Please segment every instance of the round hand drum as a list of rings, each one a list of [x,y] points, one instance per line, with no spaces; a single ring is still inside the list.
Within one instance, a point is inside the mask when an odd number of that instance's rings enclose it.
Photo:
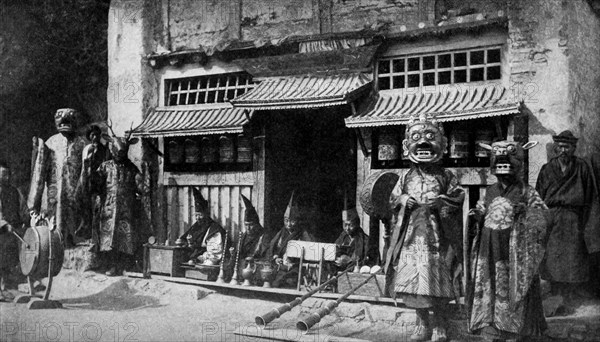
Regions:
[[[54,277],[61,271],[64,252],[60,234],[57,230],[51,231],[48,226],[36,226],[26,230],[23,239],[26,243],[22,243],[20,250],[20,265],[23,274],[34,278]],[[52,253],[50,254],[50,248]]]
[[[22,295],[15,298],[15,303],[24,303],[29,302],[28,309],[37,309],[58,308],[62,307],[61,303],[57,301],[49,300],[49,295],[51,290],[53,277],[59,273],[62,267],[64,252],[61,234],[56,229],[52,230],[48,226],[36,226],[27,229],[23,237],[19,254],[22,273],[28,277],[29,288],[30,292],[29,295]],[[33,287],[33,279],[40,279],[48,276],[48,283],[43,298],[35,298]]]

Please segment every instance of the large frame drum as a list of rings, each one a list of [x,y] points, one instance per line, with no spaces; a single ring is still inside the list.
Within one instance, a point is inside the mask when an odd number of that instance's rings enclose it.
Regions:
[[[50,230],[48,226],[38,226],[27,229],[23,237],[24,243],[22,243],[19,254],[21,270],[24,275],[34,278],[54,277],[59,273],[62,267],[64,252],[61,234],[56,230]],[[50,276],[49,273],[49,265],[50,267]]]

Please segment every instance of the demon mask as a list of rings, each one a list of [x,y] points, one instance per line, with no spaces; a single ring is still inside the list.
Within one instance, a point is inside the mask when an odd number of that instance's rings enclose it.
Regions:
[[[403,152],[412,162],[417,164],[436,163],[440,161],[446,151],[447,145],[447,138],[445,137],[443,127],[432,117],[421,115],[417,118],[411,118],[406,129],[405,139],[403,141]]]
[[[137,143],[140,140],[137,138],[131,138],[132,132],[133,134],[133,130],[131,127],[126,137],[118,137],[114,132],[112,128],[112,122],[109,121],[108,126],[113,136],[109,138],[110,142],[109,147],[114,159],[118,163],[122,163],[128,159],[129,146]]]
[[[55,125],[57,130],[61,133],[71,133],[75,131],[77,127],[78,113],[75,109],[67,108],[58,109],[55,114]]]
[[[495,175],[519,175],[523,167],[524,159],[524,151],[529,149],[537,145],[538,141],[532,141],[528,142],[522,146],[519,142],[503,140],[495,142],[490,145],[479,143],[480,146],[491,151],[491,172]]]

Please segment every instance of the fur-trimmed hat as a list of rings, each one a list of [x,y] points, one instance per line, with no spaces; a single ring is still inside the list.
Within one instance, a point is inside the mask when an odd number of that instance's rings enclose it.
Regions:
[[[553,139],[555,143],[559,143],[559,142],[572,144],[575,145],[577,144],[578,138],[576,138],[570,130],[566,130],[557,135],[552,136]]]

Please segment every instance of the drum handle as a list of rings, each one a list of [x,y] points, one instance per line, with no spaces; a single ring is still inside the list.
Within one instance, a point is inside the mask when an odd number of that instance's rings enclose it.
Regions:
[[[52,272],[54,256],[53,257],[52,238],[52,231],[48,225],[49,244],[49,248],[48,269],[48,282],[44,295],[44,300],[48,300],[52,284]]]

